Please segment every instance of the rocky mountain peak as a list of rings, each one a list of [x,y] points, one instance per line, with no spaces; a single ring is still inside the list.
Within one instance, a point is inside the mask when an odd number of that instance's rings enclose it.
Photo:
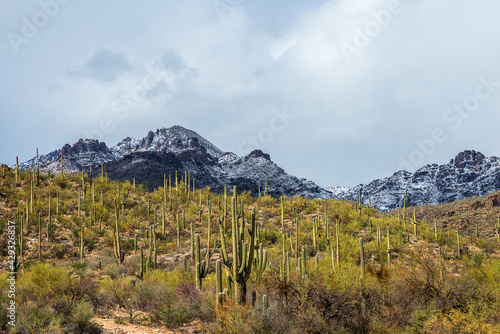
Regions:
[[[473,197],[482,196],[500,190],[500,160],[496,157],[487,157],[481,153],[473,150],[467,150],[460,153],[447,164],[442,165],[432,164],[427,165],[412,173],[405,171],[400,171],[389,177],[373,181],[366,185],[362,184],[353,188],[340,189],[333,187],[329,189],[334,197],[339,199],[356,200],[358,195],[358,189],[361,189],[363,203],[367,204],[370,197],[372,205],[381,210],[385,211],[403,207],[403,194],[406,193],[406,206],[441,204]]]
[[[195,132],[178,125],[169,128],[164,127],[155,131],[149,131],[145,137],[139,140],[133,139],[127,137],[111,149],[121,156],[124,156],[136,152],[155,152],[172,153],[176,155],[191,156],[195,154],[205,155],[207,160],[216,160],[224,153],[207,140]]]
[[[150,147],[153,142],[154,138],[155,138],[155,134],[151,131],[149,131],[147,135],[142,141],[146,147]],[[158,134],[158,131],[157,132]]]
[[[99,142],[98,140],[90,139],[81,139],[81,137],[78,141],[71,146],[69,144],[65,144],[62,148],[63,155],[77,155],[83,153],[97,152],[104,153],[109,153],[109,150],[107,146],[104,142]]]
[[[483,164],[484,161],[485,163],[486,158],[482,153],[474,151],[475,150],[466,150],[464,151],[459,153],[455,158],[450,161],[450,164],[452,164],[456,167],[459,168],[476,167]]]
[[[145,184],[151,189],[162,186],[164,174],[173,176],[180,172],[189,171],[192,178],[196,179],[196,187],[209,187],[215,191],[223,191],[224,187],[236,185],[240,191],[250,191],[256,196],[260,185],[263,190],[264,182],[268,184],[268,193],[274,196],[284,195],[289,196],[300,195],[314,198],[318,197],[325,198],[331,196],[328,192],[312,182],[288,174],[271,160],[269,155],[260,150],[255,150],[243,158],[233,153],[225,153],[194,131],[177,125],[169,128],[163,128],[148,132],[146,136],[139,140],[128,137],[109,149],[106,144],[92,139],[81,139],[73,145],[66,144],[61,150],[56,150],[40,157],[42,171],[60,172],[60,152],[64,152],[64,172],[79,172],[83,169],[89,171],[89,166],[103,164],[104,171],[113,179],[136,181]],[[21,165],[21,168],[32,168],[33,164],[31,160]]]
[[[271,161],[270,156],[270,155],[265,153],[261,150],[260,149],[256,149],[249,153],[246,157],[249,158],[257,158],[261,157],[267,160]]]

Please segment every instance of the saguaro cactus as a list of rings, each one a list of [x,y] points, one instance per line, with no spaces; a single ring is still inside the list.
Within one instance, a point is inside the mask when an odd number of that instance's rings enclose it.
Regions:
[[[194,233],[193,222],[191,222],[190,225],[190,237],[191,255],[191,262],[195,264],[195,237]]]
[[[434,219],[434,234],[435,240],[437,243],[438,239],[438,234],[437,225],[437,221],[438,220]]]
[[[123,257],[121,251],[121,246],[119,230],[119,212],[117,206],[116,200],[114,201],[115,215],[115,230],[116,246],[116,250],[118,258],[119,264],[120,266],[122,263],[122,261]]]
[[[24,271],[24,259],[23,255],[24,245],[24,223],[22,217],[21,218],[21,224],[19,232],[19,255],[21,262],[20,262],[23,273]]]
[[[444,284],[444,273],[445,275],[444,268],[445,270],[444,266],[442,254],[442,250],[440,246],[438,250],[439,261],[440,277],[441,280]]]
[[[33,214],[34,210],[33,212],[34,199],[33,184],[33,180],[31,180],[31,189],[30,187],[31,191],[30,198],[31,198],[30,203],[30,213]],[[29,221],[28,219],[27,222]]]
[[[339,223],[337,221],[336,228],[336,255],[337,267],[340,268],[340,231]]]
[[[281,205],[280,203],[281,211],[281,223],[282,229],[284,232],[284,209],[283,196],[281,196]]]
[[[180,247],[180,242],[181,244],[180,237],[180,221],[179,214],[178,212],[175,216],[176,224],[176,247]]]
[[[228,211],[227,208],[227,188],[225,185],[224,190],[224,216],[227,216]]]
[[[335,258],[333,244],[330,244],[329,247],[331,259],[332,270],[334,271],[335,269]]]
[[[267,295],[263,295],[263,311],[264,315],[268,315],[268,297]]]
[[[156,269],[157,266],[157,256],[158,252],[156,236],[156,228],[154,223],[151,227],[151,234],[153,238],[153,243],[154,255],[153,264]]]
[[[299,239],[299,220],[297,217],[295,220],[295,249],[292,248],[292,252],[296,253],[295,254],[295,258],[298,259],[299,247],[298,249]]]
[[[264,244],[260,243],[255,262],[256,269],[257,285],[258,283],[259,285],[261,276],[264,271],[266,267],[267,261],[267,250],[263,250],[263,245]]]
[[[216,262],[216,307],[218,308],[222,301],[221,295],[223,291],[222,290],[222,271],[221,264],[222,264],[220,259],[219,258]]]
[[[39,159],[38,148],[36,148],[36,172],[37,186],[39,186],[40,180],[40,174],[39,163]]]
[[[361,195],[361,187],[360,189],[359,187],[358,192],[357,206],[358,210],[362,211],[361,210],[362,206]]]
[[[91,186],[93,185],[92,180],[92,163],[90,163],[89,168],[89,185]]]
[[[139,278],[142,280],[144,276],[144,258],[143,247],[141,244],[140,251],[140,267],[138,277]]]
[[[390,255],[391,250],[390,237],[390,232],[389,225],[387,225],[387,266],[390,266],[391,262],[391,253]]]
[[[208,263],[211,253],[210,249],[212,229],[212,224],[211,220],[213,216],[212,215],[211,206],[208,195],[207,196],[208,209],[207,226],[207,247],[206,260]],[[183,215],[183,219],[185,219],[184,217]]]
[[[377,233],[376,231],[377,245],[377,249],[380,249],[381,239],[381,228],[378,217],[376,221],[376,223]]]
[[[496,230],[497,242],[500,246],[500,214],[499,216]]]
[[[413,220],[414,234],[416,238],[417,236],[417,224],[415,210],[414,208],[413,216]]]
[[[82,225],[81,228],[81,232],[80,249],[80,261],[83,261],[84,255],[84,225]]]
[[[42,260],[41,249],[41,237],[42,233],[41,222],[41,213],[39,213],[38,222],[38,252],[39,260],[40,264]]]
[[[208,263],[203,260],[200,261],[201,258],[200,253],[200,239],[199,234],[196,234],[195,249],[195,253],[196,273],[195,271],[196,287],[197,289],[201,290],[202,286],[202,279],[206,277],[208,273]]]
[[[232,197],[232,246],[233,258],[231,262],[229,258],[225,241],[224,233],[220,233],[222,250],[222,260],[226,267],[231,268],[229,271],[230,280],[234,283],[234,292],[235,300],[239,303],[246,303],[246,283],[250,277],[252,266],[254,261],[255,243],[256,228],[255,217],[256,215],[255,208],[252,209],[251,226],[248,231],[250,238],[249,242],[244,242],[244,233],[239,233],[240,230],[236,206],[236,197]],[[236,196],[236,191],[234,193]]]
[[[317,249],[317,240],[320,236],[319,223],[319,218],[313,218],[313,228],[312,232],[313,236],[313,248],[315,252]]]
[[[306,257],[305,246],[302,246],[301,259],[300,265],[300,269],[302,277],[302,281],[305,281],[306,275]]]
[[[363,238],[359,238],[360,248],[360,262],[361,274],[361,278],[363,281],[365,274],[365,256],[364,251]]]
[[[406,227],[406,192],[404,192],[403,197],[403,225],[405,229]]]
[[[19,160],[17,155],[16,157],[16,174],[15,172],[16,178],[16,182],[17,184],[20,180],[19,173],[20,175],[19,170]]]

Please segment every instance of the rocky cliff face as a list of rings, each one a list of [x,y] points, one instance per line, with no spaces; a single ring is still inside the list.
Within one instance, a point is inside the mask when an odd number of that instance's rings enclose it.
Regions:
[[[64,172],[78,173],[83,169],[88,172],[92,163],[93,174],[97,176],[101,173],[100,164],[110,178],[131,181],[135,178],[137,182],[145,184],[151,189],[162,186],[164,174],[174,179],[176,170],[180,179],[185,170],[189,171],[197,187],[209,187],[215,191],[222,191],[225,186],[231,187],[235,185],[242,191],[250,191],[256,195],[260,186],[262,193],[267,179],[268,193],[275,196],[284,195],[288,196],[299,195],[315,198],[325,198],[331,196],[329,192],[310,181],[289,175],[272,161],[269,155],[257,149],[242,158],[232,153],[225,153],[195,132],[179,126],[159,129],[155,132],[150,131],[147,136],[139,140],[126,138],[113,147],[108,148],[106,144],[91,139],[81,140],[71,146],[67,144],[62,148],[40,157],[40,167],[42,171],[60,172],[61,152],[63,156]],[[21,169],[32,168],[32,159],[20,165]]]
[[[447,164],[441,165],[434,164],[425,166],[412,173],[405,171],[399,171],[390,177],[373,181],[366,185],[362,184],[352,188],[338,187],[333,187],[326,189],[333,193],[335,198],[349,200],[356,200],[360,189],[363,202],[367,205],[369,197],[373,206],[383,211],[399,208],[403,206],[403,193],[406,192],[406,206],[430,204],[441,204],[473,197],[482,196],[500,190],[500,159],[496,157],[486,157],[482,153],[471,150],[467,150],[460,153]]]

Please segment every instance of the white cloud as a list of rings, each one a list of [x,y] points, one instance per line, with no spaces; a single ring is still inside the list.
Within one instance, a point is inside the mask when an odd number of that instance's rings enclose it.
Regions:
[[[177,124],[193,129],[225,150],[237,151],[239,142],[268,124],[274,110],[286,107],[298,117],[265,148],[286,171],[312,179],[322,185],[339,184],[351,185],[366,182],[398,167],[397,156],[408,154],[415,148],[414,140],[426,137],[433,127],[443,126],[442,116],[445,109],[463,100],[475,87],[478,76],[491,74],[500,81],[500,72],[496,64],[500,54],[500,47],[494,43],[500,24],[496,17],[500,4],[490,0],[481,3],[425,0],[419,1],[401,1],[402,10],[370,38],[370,42],[347,61],[341,47],[343,43],[354,44],[359,31],[364,32],[389,5],[390,0],[291,1],[286,3],[269,3],[262,0],[245,1],[220,18],[210,1],[190,0],[179,2],[157,0],[145,3],[112,0],[108,2],[97,1],[71,2],[17,54],[13,53],[6,38],[0,56],[0,70],[4,79],[0,84],[0,101],[8,122],[19,124],[24,120],[25,146],[20,146],[13,140],[0,153],[0,160],[10,163],[21,150],[27,159],[40,138],[44,138],[45,152],[78,139],[84,130],[95,129],[104,117],[111,118],[116,128],[104,137],[110,146],[126,136],[141,137],[150,129]],[[495,107],[500,98],[500,90],[481,106],[480,110],[459,129],[449,133],[450,140],[440,146],[426,162],[445,162],[465,148],[485,150],[485,154],[500,154],[492,145],[472,134],[489,128],[490,143],[500,140],[490,126],[499,122]],[[5,25],[0,31],[1,36],[20,29],[21,18],[40,8],[9,0],[6,12],[0,11]],[[162,63],[164,74],[131,105],[127,116],[112,111],[115,103],[127,104],[133,92],[140,92],[148,73]],[[10,138],[17,136],[15,125],[4,134]],[[68,76],[68,70],[79,75]]]
[[[104,49],[98,49],[82,68],[74,70],[71,70],[67,73],[71,76],[86,76],[98,81],[113,82],[117,80],[120,75],[129,71],[130,69],[130,65],[124,53],[117,53]]]

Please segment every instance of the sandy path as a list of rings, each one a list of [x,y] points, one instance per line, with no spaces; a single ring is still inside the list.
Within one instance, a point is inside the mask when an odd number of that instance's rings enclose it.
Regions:
[[[195,321],[188,325],[178,329],[174,332],[170,330],[163,326],[155,327],[145,326],[133,324],[125,323],[116,323],[114,319],[97,317],[94,317],[92,320],[96,323],[102,326],[104,330],[102,334],[154,334],[163,333],[167,334],[182,333],[202,333],[201,328],[203,323]]]

